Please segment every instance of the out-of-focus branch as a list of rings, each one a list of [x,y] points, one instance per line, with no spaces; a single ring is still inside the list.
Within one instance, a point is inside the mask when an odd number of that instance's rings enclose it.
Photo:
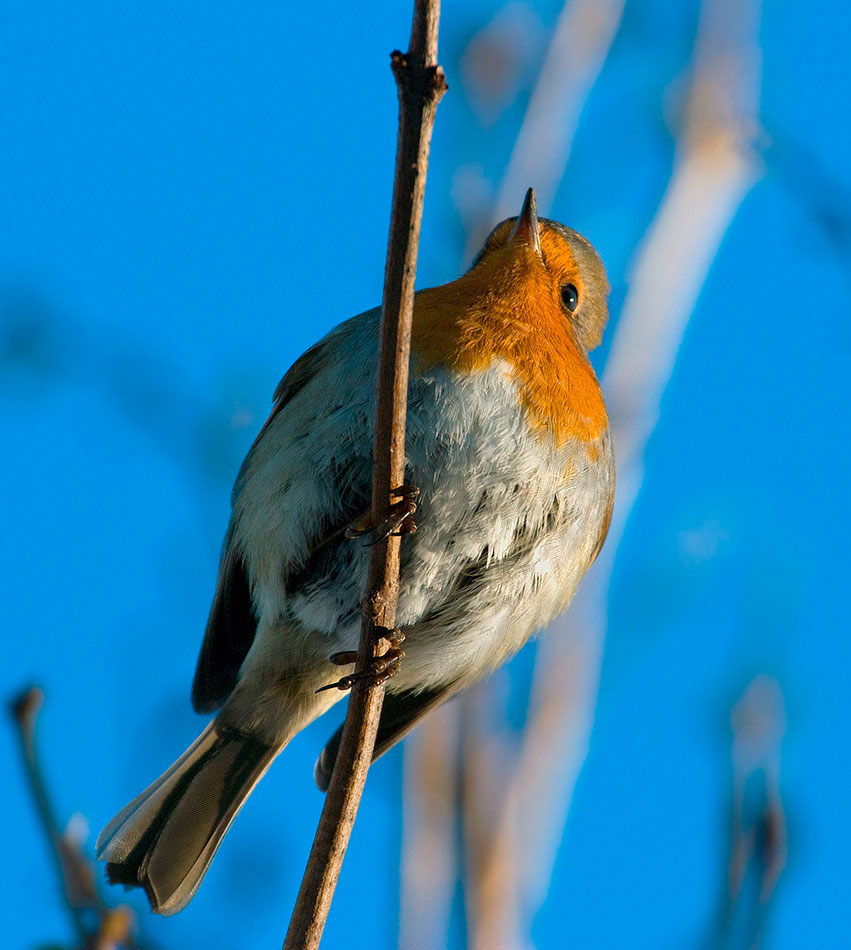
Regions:
[[[465,851],[464,888],[467,923],[467,944],[470,950],[514,950],[525,945],[519,879],[520,869],[513,860],[496,860],[495,855],[501,844],[493,836],[503,818],[517,818],[504,814],[504,792],[506,777],[511,775],[516,764],[517,747],[505,720],[506,696],[509,680],[505,671],[501,672],[466,697],[462,705],[463,756],[461,766],[462,796],[462,826]],[[519,829],[506,827],[503,841],[513,840]]]
[[[517,196],[530,186],[534,186],[539,207],[546,210],[551,204],[567,163],[581,112],[600,73],[621,22],[625,0],[569,0],[562,9],[503,178],[495,210],[496,221],[516,213]]]
[[[731,714],[733,791],[730,852],[723,908],[719,923],[719,939],[712,944],[724,947],[758,947],[765,924],[767,911],[786,861],[786,822],[780,788],[781,741],[785,730],[785,716],[782,692],[777,681],[762,674],[753,680],[733,707]]]
[[[567,0],[560,14],[530,99],[503,178],[491,219],[482,221],[482,229],[470,228],[465,251],[466,261],[476,252],[487,232],[497,221],[517,213],[519,197],[531,186],[535,188],[538,207],[545,211],[551,204],[564,173],[581,112],[606,59],[621,21],[625,0]]]
[[[845,183],[832,174],[814,152],[795,137],[782,130],[782,124],[769,125],[765,139],[764,157],[768,170],[776,172],[790,193],[794,195],[825,237],[840,263],[840,273],[851,289],[851,269],[848,265],[851,260],[851,192]]]
[[[585,644],[578,638],[569,641],[558,658],[561,673],[544,679],[538,670],[535,686],[534,708],[524,732],[520,749],[509,762],[503,761],[501,778],[490,785],[490,821],[483,823],[465,809],[464,819],[465,829],[479,828],[477,836],[482,854],[474,873],[468,876],[468,940],[471,950],[514,950],[525,945],[531,918],[546,894],[552,865],[537,869],[532,866],[533,853],[541,853],[544,862],[553,861],[567,807],[560,808],[556,817],[547,812],[547,794],[576,780],[580,749],[584,751],[588,729],[587,714],[593,699],[588,690],[589,659]],[[491,742],[481,735],[471,737],[483,746],[482,755],[487,755]],[[483,770],[472,761],[465,761],[467,774]],[[554,748],[553,737],[558,737],[560,745]]]
[[[391,54],[399,98],[399,124],[393,197],[382,310],[372,489],[372,514],[377,524],[386,519],[394,491],[404,483],[405,457],[405,429],[415,275],[430,141],[437,105],[446,88],[445,76],[436,62],[440,0],[415,0],[409,52]],[[350,697],[340,747],[314,841],[284,945],[285,950],[311,950],[319,945],[372,757],[385,689],[382,684],[354,688]],[[356,670],[361,673],[390,647],[387,635],[394,626],[399,583],[400,537],[392,535],[372,548]]]
[[[135,915],[125,904],[112,908],[104,903],[97,892],[94,868],[84,855],[78,842],[59,828],[36,752],[35,737],[37,719],[44,700],[43,691],[33,686],[22,693],[9,705],[17,730],[26,777],[42,828],[48,841],[63,899],[75,936],[75,946],[88,950],[113,950],[137,947],[131,932],[135,923]]]
[[[428,728],[422,727],[406,740],[403,762],[404,774],[403,780],[404,794],[401,875],[399,950],[424,950],[447,945],[452,901],[456,878],[457,762],[459,751],[459,703],[450,703],[432,712],[428,718]]]
[[[618,487],[613,519],[603,554],[586,579],[565,619],[558,621],[539,647],[529,720],[518,766],[509,784],[504,813],[493,834],[493,861],[519,865],[525,916],[530,921],[546,894],[575,782],[585,758],[592,724],[606,622],[606,606],[615,554],[638,495],[644,472],[643,453],[658,420],[661,402],[690,315],[722,239],[745,195],[759,177],[760,167],[748,148],[756,133],[759,91],[758,0],[704,0],[696,42],[690,94],[681,128],[671,181],[632,268],[629,293],[618,321],[603,380],[618,459]]]

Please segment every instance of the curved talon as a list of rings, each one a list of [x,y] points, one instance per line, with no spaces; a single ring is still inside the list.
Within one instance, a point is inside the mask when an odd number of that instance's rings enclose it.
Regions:
[[[347,675],[336,681],[326,685],[316,690],[317,693],[331,689],[348,690],[355,686],[362,688],[379,685],[385,682],[397,673],[405,652],[399,648],[392,647],[382,656],[374,658],[364,670]],[[348,654],[334,654],[331,659],[334,663],[334,657],[340,657]]]
[[[391,495],[400,497],[400,501],[393,503],[389,508],[387,518],[376,526],[370,524],[370,516],[366,515],[346,528],[343,536],[350,540],[366,536],[366,545],[373,546],[382,542],[392,535],[412,534],[418,529],[412,518],[417,510],[420,491],[416,486],[403,485],[392,491]]]

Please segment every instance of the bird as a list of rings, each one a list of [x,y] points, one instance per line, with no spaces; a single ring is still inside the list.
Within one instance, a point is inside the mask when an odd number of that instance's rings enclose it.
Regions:
[[[589,357],[607,324],[609,284],[600,257],[586,238],[555,221],[538,217],[533,189],[528,190],[520,214],[495,226],[466,274],[415,294],[407,411],[406,480],[412,488],[399,487],[395,529],[403,533],[396,641],[374,754],[380,756],[410,731],[427,713],[498,668],[568,605],[582,577],[601,549],[610,522],[614,489],[614,454],[604,398]],[[175,914],[192,900],[228,828],[254,787],[290,740],[340,700],[355,677],[336,678],[357,649],[370,545],[388,527],[373,524],[370,511],[380,309],[372,309],[340,324],[296,360],[275,390],[273,405],[236,478],[215,591],[191,691],[194,709],[216,715],[183,755],[103,829],[96,846],[110,883],[144,888],[154,913]],[[321,790],[327,789],[341,735],[339,728],[318,756],[314,776]]]

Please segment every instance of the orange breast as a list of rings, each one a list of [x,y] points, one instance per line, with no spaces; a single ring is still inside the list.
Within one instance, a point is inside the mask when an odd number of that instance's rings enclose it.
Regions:
[[[552,436],[559,446],[571,438],[590,443],[600,438],[608,424],[602,394],[594,371],[581,351],[566,316],[542,265],[531,260],[496,261],[497,267],[481,265],[452,283],[420,292],[415,301],[412,346],[415,372],[440,364],[469,374],[486,369],[500,359],[510,364],[520,388],[520,397],[532,427]]]

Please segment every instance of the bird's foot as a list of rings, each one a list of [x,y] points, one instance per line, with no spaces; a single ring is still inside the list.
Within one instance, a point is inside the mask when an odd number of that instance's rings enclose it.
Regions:
[[[380,685],[395,675],[398,671],[402,660],[405,656],[405,651],[400,648],[405,636],[399,628],[389,629],[379,629],[381,636],[389,641],[390,647],[383,655],[373,658],[364,670],[348,674],[337,681],[317,689],[317,693],[331,689],[348,690],[354,687],[363,688]],[[331,655],[330,660],[334,665],[342,666],[356,663],[358,655],[356,651],[342,651]]]
[[[372,546],[385,540],[392,535],[413,534],[417,529],[413,517],[417,510],[420,491],[416,486],[404,484],[390,493],[395,497],[400,497],[399,501],[391,504],[386,518],[378,525],[373,525],[371,513],[366,514],[345,529],[344,536],[350,540],[365,536],[367,546]]]

